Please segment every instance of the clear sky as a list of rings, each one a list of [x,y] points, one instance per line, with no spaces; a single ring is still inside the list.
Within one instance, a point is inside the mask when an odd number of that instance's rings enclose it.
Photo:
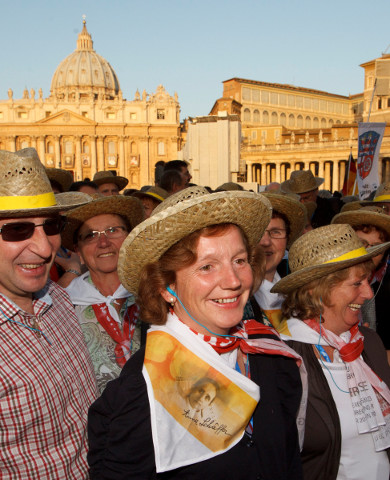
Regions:
[[[82,15],[86,14],[87,28],[92,36],[95,51],[108,60],[117,74],[124,98],[132,100],[136,90],[153,93],[161,83],[172,96],[177,91],[181,108],[181,118],[208,114],[217,98],[222,97],[222,81],[235,77],[306,87],[343,95],[363,92],[363,69],[358,65],[390,51],[390,0],[327,0],[77,0],[0,0],[1,27],[0,31],[1,51],[0,98],[6,99],[8,87],[13,89],[15,98],[21,98],[24,88],[43,89],[44,97],[49,96],[51,79],[59,63],[76,49],[77,36],[82,27]]]

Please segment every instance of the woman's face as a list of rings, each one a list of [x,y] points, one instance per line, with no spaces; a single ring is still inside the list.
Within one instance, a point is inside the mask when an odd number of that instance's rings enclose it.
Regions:
[[[369,232],[365,232],[361,230],[356,230],[356,233],[363,243],[366,248],[380,245],[384,242],[381,237],[381,233],[375,228]],[[380,254],[372,258],[375,268],[377,268],[380,263],[383,259],[384,253],[380,253]]]
[[[195,330],[204,334],[209,334],[209,330],[217,334],[227,334],[231,328],[241,322],[244,307],[248,299],[253,281],[252,269],[248,261],[248,254],[240,231],[237,226],[232,226],[219,235],[208,237],[200,236],[197,248],[197,259],[195,263],[176,272],[176,283],[170,286],[175,292],[189,314],[184,309],[175,298],[174,311],[181,320]],[[169,302],[172,296],[165,290],[162,297]],[[198,325],[191,317],[203,325]]]
[[[329,303],[329,307],[324,304],[323,319],[325,328],[338,335],[349,330],[354,325],[359,322],[359,314],[361,307],[365,301],[373,297],[373,293],[368,280],[369,274],[363,272],[359,266],[354,266],[349,269],[349,276],[343,281],[333,287],[330,294]]]
[[[272,282],[278,265],[282,260],[284,256],[287,244],[287,237],[283,238],[272,238],[269,232],[278,231],[282,232],[282,234],[286,234],[286,225],[284,220],[280,218],[272,218],[263,236],[260,241],[260,245],[262,246],[265,253],[266,263],[266,271],[265,278]]]
[[[118,258],[120,248],[128,233],[126,225],[124,221],[119,215],[111,214],[102,214],[94,217],[84,222],[79,231],[79,237],[83,238],[93,231],[103,231],[111,227],[123,227],[113,236],[107,236],[103,234],[91,241],[84,241],[80,239],[77,246],[77,251],[82,261],[87,267],[91,274],[103,274],[115,272],[117,269]]]

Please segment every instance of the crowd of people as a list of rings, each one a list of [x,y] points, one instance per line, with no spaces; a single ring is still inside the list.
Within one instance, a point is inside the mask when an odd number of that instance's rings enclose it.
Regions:
[[[248,191],[232,181],[213,189],[193,184],[187,163],[176,159],[161,166],[155,184],[127,190],[128,180],[109,171],[97,172],[92,179],[75,182],[67,170],[44,168],[34,148],[14,152],[0,151],[0,477],[6,479],[91,480],[157,479],[388,480],[390,476],[390,331],[387,316],[390,281],[388,252],[390,248],[390,184],[382,184],[369,202],[319,190],[324,180],[305,170],[292,172],[288,181],[266,185],[262,193]]]

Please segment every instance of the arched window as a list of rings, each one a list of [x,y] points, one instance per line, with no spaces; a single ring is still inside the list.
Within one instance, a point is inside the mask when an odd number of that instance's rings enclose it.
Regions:
[[[287,120],[286,115],[285,113],[281,113],[280,116],[280,123],[282,126],[286,126],[287,124]]]
[[[299,128],[303,128],[303,119],[302,115],[298,115],[297,120],[297,127]]]
[[[163,141],[159,141],[158,144],[158,155],[164,155],[165,153],[165,145]]]
[[[319,128],[319,121],[317,117],[314,117],[313,122],[313,128]]]
[[[323,118],[321,120],[321,128],[326,128],[326,120],[327,119]]]
[[[278,123],[278,116],[276,112],[272,112],[271,118],[271,122],[273,125],[277,125]]]
[[[269,124],[269,115],[268,111],[263,111],[263,124]]]
[[[305,121],[305,128],[311,128],[311,118],[308,116],[306,116]]]
[[[293,114],[290,114],[289,117],[289,127],[294,127],[295,125],[295,118]]]
[[[255,109],[257,110],[254,110],[253,115],[253,122],[260,123],[260,114],[259,110]]]
[[[244,121],[246,122],[250,122],[251,120],[251,116],[250,111],[247,107],[244,111]]]

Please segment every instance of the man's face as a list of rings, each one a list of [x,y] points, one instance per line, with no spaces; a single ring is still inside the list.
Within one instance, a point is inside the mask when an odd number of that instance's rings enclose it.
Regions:
[[[318,187],[317,189],[307,192],[301,193],[299,194],[300,198],[300,202],[303,203],[312,202],[316,202],[318,194]]]
[[[184,183],[184,188],[187,188],[189,185],[189,183],[192,178],[192,177],[187,167],[181,167],[180,171],[180,175],[182,176]]]
[[[60,234],[48,236],[44,231],[43,226],[35,227],[31,238],[20,241],[5,241],[0,233],[0,293],[5,295],[23,309],[31,302],[32,294],[42,289],[45,285],[47,281],[50,269],[61,243]],[[40,226],[46,219],[54,217],[28,217],[26,218],[14,218],[0,219],[0,229],[6,224],[10,224],[24,222],[30,222]]]
[[[119,190],[118,186],[114,183],[104,183],[106,184],[102,184],[97,188],[99,189],[99,193],[104,196],[119,195]]]

